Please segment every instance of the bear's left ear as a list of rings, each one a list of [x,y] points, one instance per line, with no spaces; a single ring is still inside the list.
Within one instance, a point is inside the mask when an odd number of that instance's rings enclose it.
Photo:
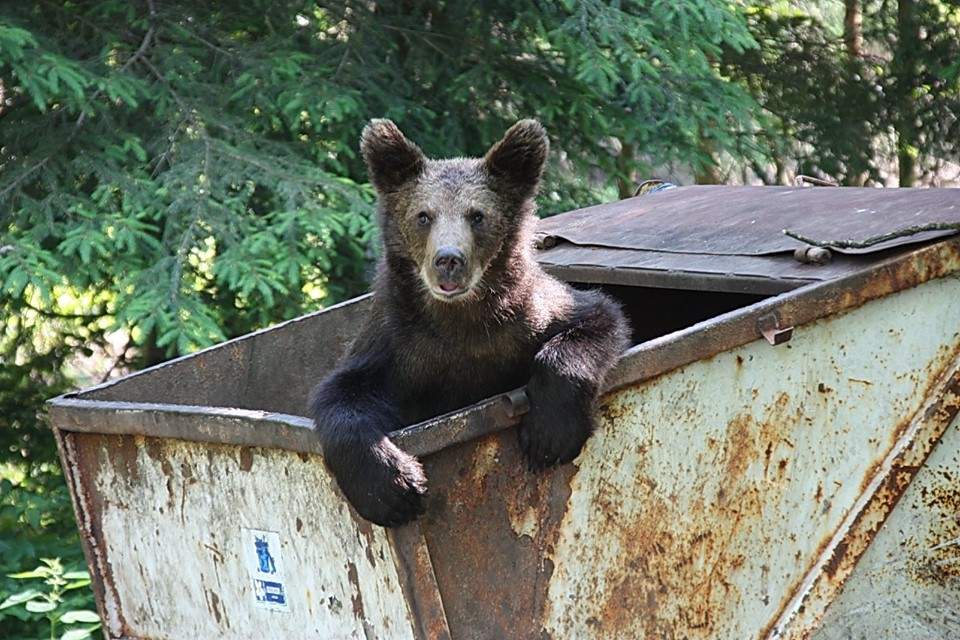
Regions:
[[[501,181],[515,188],[520,189],[524,196],[532,195],[538,186],[544,169],[549,149],[549,142],[545,129],[537,120],[525,119],[516,123],[505,133],[504,137],[491,148],[484,157],[484,164],[489,175],[497,181]]]
[[[422,172],[426,163],[426,158],[418,146],[408,140],[394,123],[387,119],[373,119],[365,127],[361,135],[361,154],[368,168],[369,176],[376,189],[382,192],[392,192]]]

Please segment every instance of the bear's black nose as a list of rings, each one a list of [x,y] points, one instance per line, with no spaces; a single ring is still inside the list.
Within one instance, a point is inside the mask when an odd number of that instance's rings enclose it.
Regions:
[[[452,279],[459,275],[465,264],[465,257],[462,251],[453,247],[443,247],[438,250],[434,261],[434,265],[438,273],[442,277]]]

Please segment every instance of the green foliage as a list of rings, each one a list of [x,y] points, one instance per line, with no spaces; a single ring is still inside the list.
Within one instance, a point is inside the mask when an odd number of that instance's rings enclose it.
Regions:
[[[749,27],[760,47],[744,50],[727,49],[724,56],[726,73],[744,83],[765,109],[762,117],[771,119],[757,140],[763,143],[763,155],[781,163],[788,159],[797,162],[797,172],[832,177],[845,184],[885,183],[882,171],[899,155],[917,160],[900,166],[899,184],[910,187],[917,177],[934,177],[943,161],[960,159],[960,64],[960,4],[953,2],[846,2],[858,8],[863,17],[861,51],[851,51],[844,40],[851,25],[831,24],[819,13],[797,9],[793,4],[774,1],[753,6],[747,10]],[[755,172],[772,180],[783,180],[760,165]]]
[[[82,562],[53,439],[42,425],[42,401],[82,382],[72,373],[78,357],[113,358],[116,370],[140,368],[362,292],[374,254],[373,195],[356,148],[359,131],[370,117],[391,117],[432,156],[479,155],[518,117],[538,116],[550,131],[553,155],[540,204],[545,215],[632,193],[636,180],[668,165],[690,171],[701,180],[717,180],[722,161],[748,167],[769,182],[786,182],[791,171],[826,174],[849,184],[880,182],[891,159],[899,161],[903,182],[960,155],[960,7],[953,1],[843,3],[863,9],[863,52],[853,55],[845,47],[842,3],[625,0],[441,2],[312,2],[307,0],[198,2],[182,0],[41,0],[0,3],[0,574],[11,574],[55,555],[71,568]],[[0,609],[3,636],[48,637],[53,618],[26,614],[25,605]],[[15,578],[0,578],[0,600],[22,589]],[[82,589],[77,588],[49,613],[66,611]],[[116,335],[130,338],[117,355],[106,347]]]
[[[709,131],[719,151],[734,144],[726,124],[746,119],[752,104],[748,94],[721,78],[713,61],[724,45],[738,51],[753,45],[741,16],[723,2],[517,3],[351,3],[271,2],[223,3],[161,2],[144,4],[105,0],[85,3],[43,2],[6,6],[0,33],[0,68],[12,103],[0,115],[6,133],[0,158],[0,207],[12,212],[0,232],[7,250],[0,258],[0,286],[8,299],[36,297],[48,311],[57,286],[90,293],[108,292],[97,311],[130,331],[147,352],[172,356],[362,291],[371,235],[371,194],[356,152],[356,134],[369,116],[392,116],[432,154],[481,153],[517,117],[534,114],[544,120],[571,165],[551,175],[551,211],[603,197],[581,178],[592,167],[631,181],[634,154],[617,156],[605,147],[611,136],[662,161],[698,157],[702,132]]]
[[[80,640],[91,637],[100,626],[100,620],[98,614],[86,607],[90,606],[89,588],[91,581],[87,571],[66,571],[60,560],[43,558],[41,565],[32,570],[13,574],[7,577],[28,585],[0,602],[0,613],[5,613],[23,621],[41,622],[50,640]]]

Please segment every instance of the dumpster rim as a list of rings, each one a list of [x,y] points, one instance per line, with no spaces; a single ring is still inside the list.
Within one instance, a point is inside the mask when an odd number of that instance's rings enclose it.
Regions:
[[[688,364],[763,339],[756,325],[760,319],[773,314],[781,326],[801,326],[860,306],[865,303],[960,271],[960,237],[950,237],[874,263],[851,275],[822,282],[815,282],[702,321],[684,329],[627,348],[604,386],[604,393],[644,382]],[[244,446],[273,447],[306,453],[320,453],[318,438],[312,437],[312,421],[306,417],[280,413],[211,406],[93,400],[82,398],[88,393],[193,357],[199,354],[312,317],[324,310],[284,322],[94,387],[63,394],[47,401],[52,426],[66,431],[149,436]],[[513,403],[508,392],[474,404],[391,433],[390,437],[414,455],[429,455],[456,444],[514,426],[524,411]],[[185,427],[196,417],[218,421],[225,427],[218,441]],[[346,306],[371,297],[370,293],[326,309]],[[444,428],[460,419],[467,425],[451,430]],[[116,420],[120,409],[127,424]],[[158,412],[170,417],[157,421]]]

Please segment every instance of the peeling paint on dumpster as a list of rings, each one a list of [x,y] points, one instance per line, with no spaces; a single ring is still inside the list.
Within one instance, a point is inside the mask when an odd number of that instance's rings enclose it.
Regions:
[[[830,605],[821,625],[811,637],[815,640],[870,640],[882,638],[909,638],[913,640],[941,640],[960,637],[960,515],[960,420],[955,420],[875,537],[841,593]]]
[[[555,551],[547,556],[553,566],[543,627],[553,637],[630,637],[709,638],[752,637],[777,613],[803,576],[809,562],[825,544],[899,434],[903,421],[918,410],[930,385],[957,356],[960,334],[960,281],[951,279],[936,281],[797,330],[790,344],[777,348],[758,342],[609,395],[601,415],[601,427],[581,455]]]
[[[396,570],[394,553],[383,530],[354,519],[318,457],[266,449],[200,444],[140,437],[76,434],[77,465],[84,470],[95,516],[94,528],[108,562],[111,591],[117,595],[107,603],[113,635],[153,638],[214,638],[227,634],[235,638],[262,638],[266,628],[277,637],[411,638],[413,625]],[[288,612],[277,612],[256,607],[244,547],[244,529],[277,531],[283,557]]]
[[[935,280],[798,328],[789,344],[773,347],[759,340],[618,390],[605,396],[599,414],[599,428],[575,463],[535,476],[524,471],[512,430],[460,443],[424,458],[432,483],[428,511],[421,524],[452,637],[472,639],[504,637],[601,638],[645,637],[686,638],[763,637],[840,534],[842,524],[873,484],[882,488],[871,513],[882,521],[905,487],[883,464],[906,443],[926,455],[936,442],[911,442],[947,427],[956,407],[936,404],[960,361],[960,279]],[[848,549],[851,568],[864,548],[858,540],[841,538],[838,545]],[[828,580],[818,597],[830,599],[844,583]],[[850,536],[870,536],[875,529],[851,529]],[[915,421],[930,422],[930,428],[910,431]]]
[[[668,269],[640,246],[626,260],[610,248],[598,262],[589,243],[565,249],[578,257],[553,267],[571,280],[609,284],[633,315],[639,343],[624,354],[598,410],[598,428],[576,461],[537,475],[525,471],[513,428],[529,405],[522,388],[391,434],[397,443],[422,459],[430,480],[426,514],[415,524],[387,532],[357,519],[327,474],[309,419],[299,416],[309,385],[329,369],[369,305],[361,298],[52,402],[50,412],[108,638],[401,638],[446,639],[530,638],[799,639],[960,637],[960,423],[960,238],[872,255],[837,256],[832,272],[790,263],[790,255],[743,256],[735,228],[722,241],[732,253],[721,261],[675,255]],[[650,288],[673,285],[706,288],[664,298],[698,306],[683,322],[643,325]],[[792,329],[792,338],[773,347],[761,338],[761,327]],[[274,364],[295,357],[295,374],[275,375]],[[924,195],[954,210],[957,198],[945,192]],[[799,288],[775,275],[784,271],[812,284]],[[720,267],[736,263],[752,276],[746,280]],[[277,584],[261,586],[259,605],[252,577]],[[724,291],[752,293],[731,304]],[[817,198],[847,198],[838,190],[818,193]],[[273,551],[283,574],[271,578]],[[860,189],[855,198],[884,199]],[[786,292],[764,299],[756,293]]]

